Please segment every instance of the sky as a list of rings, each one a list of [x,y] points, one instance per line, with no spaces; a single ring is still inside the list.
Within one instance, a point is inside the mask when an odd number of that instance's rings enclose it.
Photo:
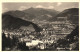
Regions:
[[[14,2],[16,3],[12,2],[13,3],[9,2],[11,3],[8,2],[6,3],[2,3],[2,12],[5,12],[13,10],[15,11],[16,10],[20,10],[21,11],[32,7],[35,8],[40,8],[49,9],[53,9],[58,11],[62,11],[69,8],[79,8],[79,3],[77,2],[37,2],[33,3],[29,2],[25,3],[27,2],[21,3]]]

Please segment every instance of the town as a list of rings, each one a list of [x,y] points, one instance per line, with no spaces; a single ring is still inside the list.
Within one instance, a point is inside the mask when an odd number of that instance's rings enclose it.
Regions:
[[[22,31],[21,29],[12,31],[11,32],[8,30],[9,31],[3,30],[3,34],[4,32],[5,36],[11,38],[9,39],[13,39],[14,36],[18,41],[17,42],[15,41],[18,45],[19,42],[25,42],[26,43],[26,47],[27,45],[31,51],[35,46],[37,51],[38,50],[41,49],[39,50],[44,50],[53,44],[58,43],[56,42],[60,39],[64,39],[64,37],[65,37],[69,34],[70,34],[72,30],[76,27],[73,23],[72,25],[69,21],[56,21],[49,23],[51,22],[47,22],[45,21],[44,23],[42,22],[43,23],[39,22],[37,23],[41,25],[38,26],[41,26],[43,30],[40,32],[35,32],[35,31],[32,27],[31,30],[28,26],[28,28],[24,28]],[[16,49],[16,48],[15,47],[15,49]]]

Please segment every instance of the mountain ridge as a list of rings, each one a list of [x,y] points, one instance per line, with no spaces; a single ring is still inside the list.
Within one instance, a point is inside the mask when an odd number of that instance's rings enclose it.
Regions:
[[[34,19],[41,20],[39,21],[46,20],[47,20],[51,18],[52,17],[53,17],[58,14],[58,11],[49,9],[37,8],[28,8],[30,9],[26,9],[22,11],[17,10],[15,11],[9,11],[5,13],[2,14],[7,14],[11,15],[15,17],[18,17],[25,20],[29,20],[32,21]]]
[[[6,29],[6,28],[10,30],[13,29],[11,30],[18,29],[22,26],[26,26],[26,27],[30,25],[31,23],[33,25],[33,27],[37,33],[38,32],[42,30],[41,29],[37,24],[32,23],[33,22],[23,20],[19,18],[14,17],[10,15],[2,15],[2,28],[5,29]]]
[[[54,17],[55,19],[52,18],[48,20],[53,21],[58,20],[58,17],[61,17],[66,18],[67,16],[67,20],[72,22],[74,24],[78,24],[79,22],[79,8],[68,8],[70,9],[66,9],[64,10]]]

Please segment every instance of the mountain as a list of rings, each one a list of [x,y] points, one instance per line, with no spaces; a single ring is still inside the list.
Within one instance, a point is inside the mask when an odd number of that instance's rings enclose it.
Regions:
[[[30,8],[23,11],[26,13],[32,14],[36,16],[34,19],[43,20],[47,20],[55,16],[60,12],[53,9],[49,9],[37,8]]]
[[[23,12],[24,11],[15,10],[17,11],[9,11],[2,14],[5,14],[12,15],[12,16],[20,18],[26,20],[30,20],[34,18],[35,16],[31,14]]]
[[[30,9],[22,10],[26,13],[33,14],[37,16],[39,15],[48,14],[52,15],[53,16],[57,14],[59,12],[53,9],[49,9],[37,8],[28,8]]]
[[[71,9],[66,9],[57,15],[57,16],[61,16],[62,17],[68,15],[68,14],[73,15],[79,15],[79,8],[69,8]]]
[[[36,20],[40,21],[47,20],[49,21],[49,19],[54,17],[55,16],[60,12],[52,9],[48,9],[38,8],[31,8],[21,11],[18,10],[14,11],[9,11],[2,14],[8,14],[13,16],[16,17],[26,20],[32,21],[32,20],[36,21]]]
[[[59,18],[63,18],[67,20],[72,22],[74,24],[78,24],[79,20],[79,8],[68,8],[70,9],[66,9],[58,14],[58,15],[55,16],[56,20],[61,19]],[[54,20],[53,18],[52,22]],[[51,20],[51,19],[50,18],[50,20]]]
[[[7,14],[5,15],[5,14],[2,15],[2,29],[14,30],[14,29],[18,29],[23,26],[27,27],[30,26],[32,28],[32,26],[33,26],[34,29],[35,29],[36,32],[38,32],[41,31],[41,28],[37,24],[35,24],[29,21],[26,21],[17,17],[15,17]],[[31,26],[31,25],[33,25]]]

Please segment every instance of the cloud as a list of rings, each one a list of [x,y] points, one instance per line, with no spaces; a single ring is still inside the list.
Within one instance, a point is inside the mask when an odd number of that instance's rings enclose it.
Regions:
[[[37,5],[36,8],[45,8],[45,7],[41,5]]]
[[[41,5],[37,5],[36,8],[40,8],[49,9],[53,9],[54,7],[55,6],[50,6],[46,7]]]
[[[27,7],[25,6],[20,6],[20,7],[21,8],[17,9],[21,11],[27,9]]]
[[[60,2],[58,2],[57,5],[58,6],[62,5],[62,3]]]

